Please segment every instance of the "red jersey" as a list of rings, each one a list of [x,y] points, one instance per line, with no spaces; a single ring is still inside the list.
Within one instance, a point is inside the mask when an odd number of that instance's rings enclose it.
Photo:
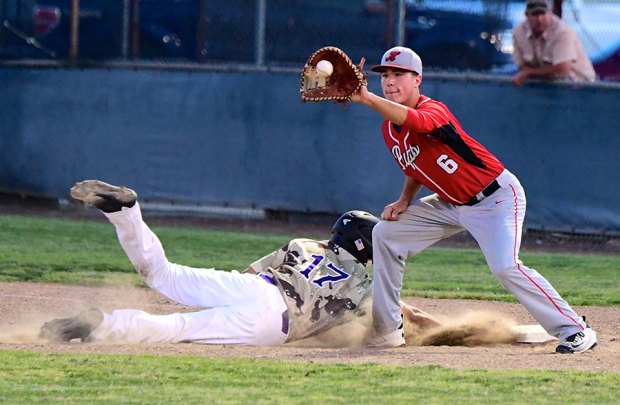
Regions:
[[[404,125],[398,126],[385,119],[382,128],[385,142],[403,172],[436,193],[444,200],[455,205],[464,204],[490,184],[504,169],[504,165],[482,145],[468,135],[461,127],[458,121],[444,104],[422,95],[415,109],[410,108]]]

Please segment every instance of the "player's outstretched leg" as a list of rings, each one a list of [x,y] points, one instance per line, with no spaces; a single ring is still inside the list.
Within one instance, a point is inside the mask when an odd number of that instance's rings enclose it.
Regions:
[[[86,180],[81,182],[77,182],[70,190],[71,196],[76,199],[82,201],[99,209],[104,212],[108,213],[121,211],[122,207],[130,207],[134,206],[137,199],[137,193],[129,188],[122,186],[115,186],[99,180]]]
[[[102,322],[104,317],[102,312],[96,308],[91,308],[81,312],[73,317],[55,319],[44,323],[40,330],[40,337],[56,342],[67,342],[79,338],[82,342],[87,341],[90,334]]]

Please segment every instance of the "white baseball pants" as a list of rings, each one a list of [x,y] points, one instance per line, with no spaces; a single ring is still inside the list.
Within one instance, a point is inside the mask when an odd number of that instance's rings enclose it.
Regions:
[[[138,310],[126,309],[116,310],[109,314],[104,314],[103,322],[90,334],[92,341],[110,341],[138,343],[166,343],[189,342],[208,344],[278,345],[284,343],[287,336],[283,329],[283,313],[287,308],[278,288],[257,275],[188,267],[168,262],[163,247],[156,236],[143,221],[138,202],[131,208],[123,208],[121,212],[104,213],[115,227],[121,245],[133,265],[149,286],[168,298],[183,305],[204,309],[196,312],[155,315]]]
[[[380,333],[388,333],[397,329],[401,321],[399,301],[403,280],[405,260],[440,240],[466,229],[477,241],[495,278],[514,295],[550,335],[563,339],[586,328],[585,323],[555,290],[546,279],[535,270],[527,267],[518,259],[526,206],[525,192],[516,177],[506,169],[497,179],[501,188],[474,206],[455,206],[444,201],[434,194],[413,202],[397,221],[382,221],[373,229],[373,316],[375,329]]]

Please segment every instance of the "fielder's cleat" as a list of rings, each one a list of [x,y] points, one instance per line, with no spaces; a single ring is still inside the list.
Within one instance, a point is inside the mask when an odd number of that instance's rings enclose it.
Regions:
[[[374,333],[367,339],[366,344],[367,347],[376,348],[393,348],[405,346],[406,342],[405,343],[403,323],[401,324],[398,329],[392,332],[386,334],[378,335]]]
[[[580,353],[594,348],[597,344],[596,335],[595,331],[590,328],[587,328],[582,331],[574,334],[570,336],[561,342],[561,344],[556,347],[556,353],[566,354],[575,353]]]
[[[39,337],[47,339],[54,342],[67,342],[79,338],[83,342],[87,341],[90,334],[103,320],[103,314],[98,308],[92,308],[83,311],[74,317],[56,319],[44,323],[40,330]]]
[[[81,182],[77,182],[70,190],[71,196],[76,199],[82,201],[99,209],[104,212],[109,213],[121,211],[122,207],[130,207],[134,206],[137,199],[137,193],[129,188],[121,186],[116,186],[97,180],[86,180]]]

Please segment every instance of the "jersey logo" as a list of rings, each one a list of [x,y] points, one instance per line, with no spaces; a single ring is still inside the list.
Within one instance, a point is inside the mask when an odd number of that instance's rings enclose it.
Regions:
[[[394,62],[396,58],[396,56],[402,53],[399,51],[393,51],[385,58],[385,62]]]
[[[312,284],[313,283],[320,287],[323,287],[323,284],[327,282],[336,282],[344,280],[350,277],[350,274],[335,266],[330,260],[326,262],[325,267],[337,274],[333,275],[329,274],[317,278],[312,280]],[[308,266],[305,270],[299,272],[308,279],[310,278],[310,273],[327,259],[325,256],[314,254],[310,256],[314,259]]]
[[[401,149],[400,149],[399,145],[394,145],[391,151],[394,157],[399,164],[402,170],[404,170],[409,166],[413,167],[413,163],[419,155],[421,151],[419,145],[413,145],[408,148],[404,153],[401,153]]]

